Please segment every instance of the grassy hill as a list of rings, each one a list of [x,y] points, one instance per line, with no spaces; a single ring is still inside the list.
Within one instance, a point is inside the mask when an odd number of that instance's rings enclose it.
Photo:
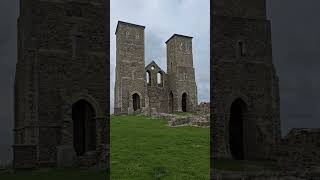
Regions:
[[[209,147],[210,140],[209,133],[209,128],[187,127],[177,127],[175,128],[167,126],[167,121],[160,119],[152,119],[141,116],[111,116],[111,179],[128,180],[156,179],[167,180],[186,180],[190,179],[205,180],[209,179],[210,160]]]

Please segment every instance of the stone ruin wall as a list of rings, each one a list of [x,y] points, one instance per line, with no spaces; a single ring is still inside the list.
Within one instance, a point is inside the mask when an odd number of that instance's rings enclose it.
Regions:
[[[198,115],[199,114],[210,114],[210,102],[201,102],[197,107],[196,111]]]
[[[149,73],[149,79],[147,82],[147,89],[149,100],[149,107],[151,112],[158,112],[169,113],[169,92],[168,75],[153,61],[148,65],[146,67],[144,72]],[[158,73],[162,74],[160,75],[161,79],[159,83],[158,82],[157,77],[158,79]]]
[[[303,173],[314,170],[314,168],[319,167],[320,163],[320,129],[295,128],[290,131],[282,140],[280,147],[278,156],[279,158],[279,163],[282,169],[286,171],[295,171]],[[320,169],[318,169],[320,175]]]
[[[229,143],[225,141],[228,137],[229,131],[227,130],[231,114],[230,112],[231,106],[235,100],[240,99],[246,104],[247,113],[245,123],[246,130],[244,130],[244,134],[246,141],[250,141],[250,143],[245,143],[248,147],[246,151],[248,158],[268,159],[274,157],[275,147],[280,132],[277,125],[279,120],[277,110],[275,106],[278,100],[274,90],[274,83],[276,75],[273,69],[271,46],[270,24],[268,20],[264,19],[255,19],[235,18],[220,16],[214,16],[213,29],[213,42],[217,42],[212,45],[213,61],[211,68],[213,72],[214,84],[212,92],[213,96],[212,102],[214,107],[213,112],[213,142],[217,148],[214,149],[217,158],[232,158],[229,149]],[[241,50],[239,46],[239,42],[244,43]]]
[[[57,166],[58,146],[67,145],[72,146],[72,105],[77,98],[86,97],[93,99],[97,117],[98,132],[97,136],[98,152],[94,160],[101,159],[101,165],[106,165],[108,151],[106,126],[108,103],[107,105],[108,93],[107,77],[108,75],[106,39],[108,34],[105,24],[96,22],[107,22],[107,18],[104,1],[98,0],[90,1],[84,0],[80,3],[76,2],[28,0],[22,0],[20,8],[20,16],[18,20],[18,60],[16,68],[15,91],[15,143],[13,147],[14,157],[14,167],[19,168],[28,168],[40,166]]]

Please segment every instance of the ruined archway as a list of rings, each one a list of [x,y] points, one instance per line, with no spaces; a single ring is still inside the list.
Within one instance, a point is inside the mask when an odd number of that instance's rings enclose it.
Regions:
[[[77,155],[77,156],[81,156],[85,154],[87,152],[96,150],[96,122],[95,118],[96,116],[95,111],[92,106],[91,104],[84,100],[80,100],[73,104],[72,109],[73,131],[73,146]]]
[[[245,102],[241,99],[239,98],[234,101],[231,106],[230,111],[229,132],[229,139],[230,151],[233,159],[239,160],[243,160],[245,157],[245,152],[244,147],[245,149],[244,142],[244,126],[245,116],[247,109]]]
[[[133,105],[133,110],[136,111],[139,109],[140,109],[140,96],[136,93],[132,95]]]
[[[182,96],[182,100],[181,104],[182,110],[183,112],[187,112],[187,94],[185,93],[184,92]]]
[[[173,113],[173,94],[171,90],[169,97],[169,112],[172,113]]]

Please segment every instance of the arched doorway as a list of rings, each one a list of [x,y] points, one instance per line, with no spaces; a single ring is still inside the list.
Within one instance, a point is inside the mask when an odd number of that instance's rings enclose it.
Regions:
[[[138,111],[136,110],[140,109],[140,97],[136,92],[135,95],[134,93],[132,97],[133,101],[133,107],[134,111]]]
[[[241,99],[236,99],[232,104],[230,110],[229,132],[229,139],[230,151],[233,158],[234,159],[239,160],[243,160],[244,158],[244,123],[246,110],[247,108],[245,102]]]
[[[79,101],[75,103],[72,107],[73,132],[73,145],[77,156],[80,156],[89,151],[93,151],[96,150],[96,127],[95,112],[93,108],[87,101],[83,100],[79,100]]]
[[[173,95],[172,90],[169,95],[169,112],[172,113],[173,113]]]
[[[183,112],[187,112],[187,94],[185,93],[183,93],[182,98],[182,110]]]

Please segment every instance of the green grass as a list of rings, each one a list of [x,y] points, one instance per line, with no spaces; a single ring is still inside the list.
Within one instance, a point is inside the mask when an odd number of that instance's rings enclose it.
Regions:
[[[92,170],[67,169],[61,170],[63,169],[39,169],[41,170],[25,171],[19,171],[15,173],[11,174],[0,174],[0,179],[3,180],[70,180],[74,179],[79,180],[86,180],[90,179],[95,180],[105,180],[106,178],[106,173],[101,171],[101,172],[96,171]]]
[[[195,179],[200,180],[209,180],[210,161],[209,146],[210,141],[209,132],[209,128],[185,127],[174,128],[167,126],[167,121],[160,119],[151,119],[140,116],[111,116],[111,123],[111,179],[120,180],[191,180]]]

